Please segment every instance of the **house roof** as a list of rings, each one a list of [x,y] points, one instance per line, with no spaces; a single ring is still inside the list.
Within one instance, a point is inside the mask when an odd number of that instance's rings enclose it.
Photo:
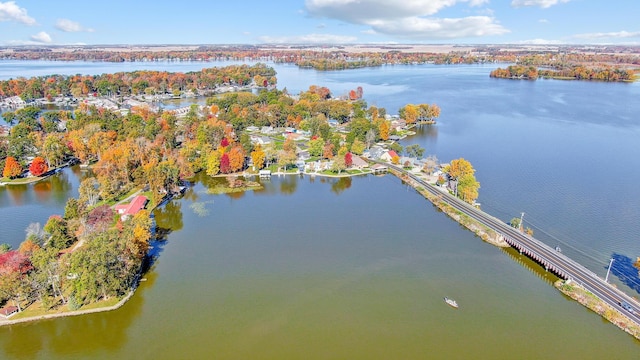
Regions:
[[[354,155],[352,157],[352,165],[354,166],[365,167],[369,164],[367,162],[363,160],[360,156]]]
[[[388,152],[389,156],[393,158],[394,157],[399,157],[397,153],[393,150],[389,150]]]
[[[387,169],[388,167],[384,165],[380,164],[375,164],[371,167],[374,171],[375,170]]]
[[[148,199],[144,196],[139,195],[134,198],[129,204],[123,205],[116,205],[115,209],[122,215],[134,215],[142,209],[145,205]]]
[[[18,307],[14,306],[7,306],[1,309],[0,310],[0,315],[7,317],[17,312],[18,311]]]

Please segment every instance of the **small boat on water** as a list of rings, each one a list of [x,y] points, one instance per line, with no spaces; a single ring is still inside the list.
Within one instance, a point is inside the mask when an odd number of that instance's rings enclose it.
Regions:
[[[459,307],[457,302],[455,300],[444,297],[444,300],[446,303],[454,308],[458,308]]]

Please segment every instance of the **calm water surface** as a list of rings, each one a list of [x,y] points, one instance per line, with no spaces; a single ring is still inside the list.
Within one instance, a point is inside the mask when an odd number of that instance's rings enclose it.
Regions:
[[[35,323],[0,329],[0,345],[8,358],[258,358],[410,358],[555,359],[604,357],[630,359],[637,355],[638,343],[592,313],[558,293],[549,283],[556,278],[534,267],[530,262],[480,241],[395,178],[388,176],[341,180],[278,178],[264,184],[266,189],[233,196],[207,194],[216,181],[208,180],[190,189],[183,200],[173,202],[155,216],[160,227],[175,229],[165,242],[156,245],[159,257],[134,298],[119,311]],[[457,311],[442,302],[445,295],[457,299],[461,306]]]
[[[548,284],[554,279],[523,258],[482,243],[393,177],[363,177],[343,182],[303,178],[272,179],[264,190],[232,197],[207,195],[208,184],[198,183],[182,201],[174,201],[155,215],[160,225],[174,230],[159,248],[159,259],[134,298],[119,311],[0,329],[0,342],[9,358],[99,357],[184,358],[215,354],[222,358],[532,358],[635,358],[639,343],[560,294]],[[422,128],[417,136],[404,140],[403,145],[418,143],[445,163],[460,156],[472,161],[481,185],[479,200],[485,210],[506,221],[525,212],[525,224],[535,229],[535,236],[564,252],[604,277],[610,257],[616,258],[609,281],[637,296],[637,271],[629,265],[640,253],[640,188],[640,163],[637,145],[640,84],[612,84],[542,80],[531,82],[490,79],[487,74],[494,66],[395,66],[339,72],[318,72],[277,64],[279,86],[295,93],[313,84],[327,86],[337,95],[362,85],[367,103],[387,108],[390,114],[406,103],[437,103],[443,110],[438,126]],[[24,237],[24,230],[31,221],[44,223],[51,213],[62,213],[67,196],[77,196],[78,173],[68,169],[41,192],[38,185],[0,189],[0,216],[6,219],[0,241],[17,245]],[[109,63],[0,62],[0,78],[14,77],[21,65],[26,76],[54,73],[98,73],[146,69],[187,71],[205,68],[207,63]],[[462,307],[457,312],[445,306],[442,296],[456,298]]]

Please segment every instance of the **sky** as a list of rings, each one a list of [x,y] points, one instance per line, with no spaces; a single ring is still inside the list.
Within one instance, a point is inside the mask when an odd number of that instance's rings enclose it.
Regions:
[[[0,46],[31,45],[180,44],[473,44],[617,44],[640,45],[640,1],[636,0],[316,0],[197,0],[176,1],[152,0],[24,0],[0,1]]]

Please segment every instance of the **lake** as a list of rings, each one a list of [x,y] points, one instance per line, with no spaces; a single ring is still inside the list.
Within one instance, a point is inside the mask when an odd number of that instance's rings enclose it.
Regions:
[[[134,298],[116,312],[47,321],[0,329],[0,341],[8,358],[112,358],[116,357],[173,358],[215,356],[221,358],[534,358],[636,358],[639,343],[576,303],[565,298],[549,284],[556,278],[515,253],[490,246],[459,226],[394,177],[367,177],[343,181],[292,177],[271,179],[263,190],[232,196],[206,194],[215,180],[201,178],[182,200],[173,201],[155,214],[159,225],[173,231],[157,248],[159,258]],[[637,270],[628,266],[640,253],[640,204],[638,145],[639,85],[545,80],[530,82],[488,78],[493,65],[451,66],[420,65],[323,72],[275,64],[280,87],[295,93],[313,84],[329,87],[337,96],[362,85],[366,102],[395,112],[406,103],[437,103],[443,110],[437,125],[423,128],[402,145],[417,143],[444,162],[461,157],[471,160],[481,185],[479,201],[484,210],[506,221],[525,212],[524,221],[540,238],[604,277],[610,258],[615,257],[609,280],[632,295],[637,295]],[[0,241],[18,245],[29,222],[44,223],[49,215],[62,212],[67,197],[76,195],[80,172],[68,168],[41,192],[40,184],[0,190],[0,216],[6,220]],[[149,69],[183,71],[200,70],[206,63],[102,63],[16,62],[25,76],[49,73],[97,73]],[[441,300],[445,295],[457,300],[461,309],[453,310]],[[6,78],[5,63],[0,61],[0,77]]]

